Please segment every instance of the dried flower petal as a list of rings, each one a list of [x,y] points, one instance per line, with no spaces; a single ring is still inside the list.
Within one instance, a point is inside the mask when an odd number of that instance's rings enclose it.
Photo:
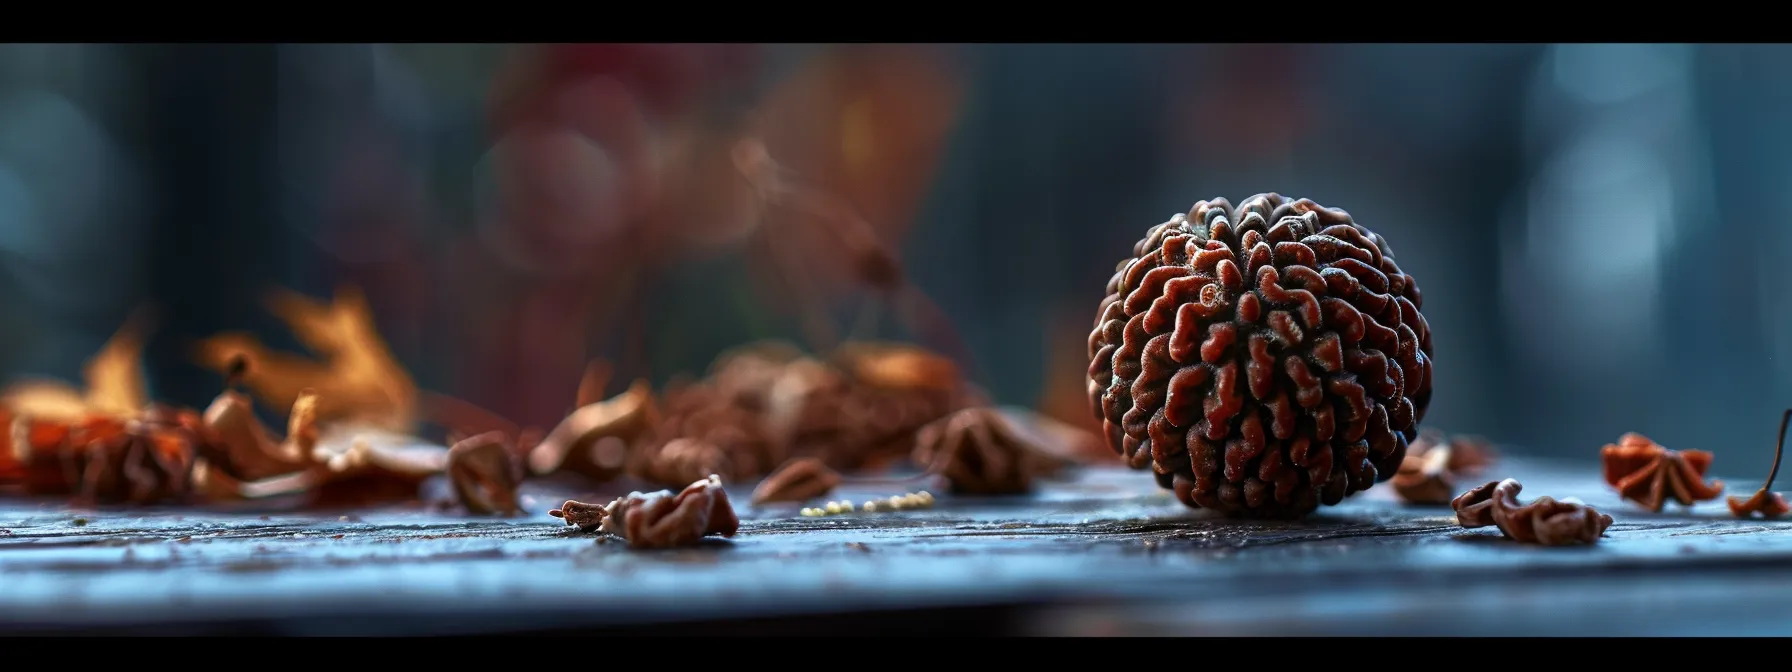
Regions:
[[[947,479],[954,492],[970,494],[1017,494],[1029,491],[1035,478],[1052,474],[1067,465],[1067,461],[1045,450],[1031,437],[1017,431],[1000,412],[985,406],[958,411],[924,427],[917,434],[914,460]]]
[[[76,424],[17,415],[9,428],[11,449],[19,467],[19,483],[28,495],[72,495],[80,503],[95,504],[136,503],[145,504],[182,499],[190,492],[189,469],[193,456],[191,438],[177,431],[139,422],[128,422],[105,416],[94,416]]]
[[[1517,497],[1523,486],[1518,481],[1508,479],[1489,483],[1461,495],[1452,502],[1460,525],[1465,528],[1496,526],[1505,536],[1521,543],[1555,546],[1596,543],[1613,521],[1612,517],[1582,504],[1558,501],[1546,496],[1537,498],[1528,504],[1520,504]]]
[[[685,484],[714,472],[742,479],[754,478],[773,469],[785,459],[784,445],[773,441],[766,430],[763,412],[754,407],[760,403],[751,388],[732,389],[728,386],[743,382],[730,376],[671,386],[662,397],[662,413],[652,441],[635,468],[631,468],[633,475],[661,485]],[[688,455],[694,452],[713,452],[715,457],[701,458],[709,464],[684,467],[655,464],[666,459],[658,455]],[[675,442],[694,442],[711,448],[680,448],[668,452],[664,449]],[[694,458],[680,457],[687,462]]]
[[[604,360],[594,360],[589,362],[580,382],[575,399],[575,409],[584,407],[604,401],[603,392],[614,373],[614,367]]]
[[[845,344],[837,350],[832,358],[841,369],[863,384],[890,389],[919,390],[927,389],[948,392],[956,391],[963,385],[963,379],[956,364],[947,358],[912,345],[888,343],[857,342]]]
[[[1700,450],[1671,451],[1639,434],[1627,433],[1615,444],[1609,444],[1602,449],[1603,473],[1607,483],[1618,490],[1621,498],[1635,502],[1651,511],[1661,511],[1669,498],[1685,506],[1716,498],[1723,493],[1723,482],[1715,480],[1708,484],[1703,480],[1713,458],[1712,452]]]
[[[551,516],[563,519],[567,525],[577,525],[583,533],[598,530],[604,518],[608,513],[607,508],[601,505],[585,503],[574,500],[567,500],[561,507],[547,512]]]
[[[631,446],[642,438],[653,426],[655,413],[651,386],[645,381],[638,381],[627,391],[609,400],[584,406],[574,411],[530,451],[527,459],[529,471],[538,476],[565,470],[581,474],[600,481],[612,480],[624,471]]]
[[[1792,508],[1780,493],[1768,491],[1764,488],[1759,490],[1746,500],[1738,497],[1729,497],[1727,502],[1732,514],[1738,517],[1748,517],[1759,512],[1763,518],[1771,519],[1777,518],[1789,512]]]
[[[1761,488],[1746,501],[1734,496],[1728,498],[1727,502],[1732,514],[1738,517],[1748,517],[1755,513],[1760,513],[1764,518],[1773,519],[1785,514],[1792,509],[1781,495],[1771,491],[1784,453],[1785,440],[1789,426],[1792,426],[1792,409],[1786,409],[1783,413],[1776,443],[1775,457],[1769,472]]]
[[[666,548],[690,545],[707,536],[732,537],[738,530],[739,522],[718,476],[711,475],[689,485],[677,494],[667,491],[648,493],[633,492],[601,508],[571,500],[549,514],[588,531],[595,521],[598,528],[606,533],[625,538],[633,548]]]
[[[768,431],[773,440],[788,446],[791,454],[818,457],[836,470],[870,469],[912,451],[915,433],[923,426],[969,405],[980,396],[959,380],[950,386],[943,384],[943,366],[920,354],[880,355],[893,346],[851,345],[834,356],[859,372],[850,373],[813,359],[793,362],[773,386],[766,415]],[[898,364],[923,369],[903,373]],[[874,362],[866,367],[854,363]]]
[[[1455,492],[1456,476],[1479,472],[1496,459],[1490,443],[1477,437],[1460,436],[1447,438],[1439,431],[1428,429],[1421,432],[1419,439],[1412,444],[1390,484],[1398,496],[1406,502],[1417,504],[1449,504]]]
[[[378,333],[364,296],[357,290],[343,287],[329,304],[293,292],[282,292],[269,299],[269,310],[286,323],[298,340],[319,357],[318,361],[268,348],[252,336],[240,333],[225,333],[204,340],[197,349],[200,362],[221,372],[228,371],[239,358],[252,364],[242,381],[265,401],[276,406],[291,406],[305,389],[317,390],[323,400],[316,413],[325,422],[347,421],[394,431],[408,430],[416,416],[417,391],[408,373],[399,365]]]
[[[703,479],[706,474],[734,473],[728,452],[716,445],[700,439],[676,438],[662,445],[642,451],[633,462],[630,470],[632,475],[641,480],[655,484],[690,482]]]
[[[801,502],[825,496],[843,481],[840,475],[816,458],[798,458],[790,461],[768,476],[753,492],[752,501],[755,505],[776,502]]]
[[[447,471],[458,500],[472,513],[486,515],[512,515],[522,513],[518,498],[518,490],[521,480],[521,471],[501,432],[488,432],[459,442],[450,448],[447,458]]]
[[[147,389],[140,364],[148,325],[147,312],[140,310],[128,317],[125,323],[83,366],[84,392],[59,381],[23,381],[11,384],[0,397],[0,405],[15,413],[26,414],[42,419],[74,423],[95,415],[122,418],[133,416],[147,406]]]
[[[277,441],[255,415],[252,403],[248,397],[235,391],[227,390],[218,396],[204,413],[202,421],[216,439],[216,444],[201,447],[213,463],[229,472],[235,478],[247,481],[255,481],[299,470],[307,467],[308,451],[301,452],[301,443]],[[314,422],[315,415],[306,409],[313,403],[300,396],[295,402],[294,424],[299,427],[302,442],[315,443],[315,436],[308,423]]]

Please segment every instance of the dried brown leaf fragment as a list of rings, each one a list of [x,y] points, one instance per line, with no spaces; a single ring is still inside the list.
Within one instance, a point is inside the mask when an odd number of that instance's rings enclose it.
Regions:
[[[1540,497],[1527,504],[1521,504],[1517,497],[1523,486],[1513,478],[1491,482],[1462,494],[1451,503],[1463,528],[1497,527],[1503,535],[1521,543],[1555,546],[1595,544],[1613,522],[1612,517],[1582,504],[1555,500],[1549,496]]]

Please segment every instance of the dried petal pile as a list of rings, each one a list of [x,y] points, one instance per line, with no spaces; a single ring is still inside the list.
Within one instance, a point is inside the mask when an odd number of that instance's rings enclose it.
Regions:
[[[1670,499],[1685,507],[1721,496],[1724,487],[1721,481],[1705,482],[1705,475],[1713,459],[1713,453],[1701,450],[1669,450],[1639,434],[1627,433],[1615,444],[1609,444],[1602,449],[1603,474],[1607,483],[1617,490],[1621,498],[1634,502],[1651,511],[1660,512]]]
[[[521,427],[465,402],[418,391],[386,348],[358,291],[343,290],[331,304],[283,293],[270,306],[318,358],[314,360],[268,349],[246,334],[222,334],[200,344],[199,359],[228,375],[228,384],[204,411],[148,406],[140,372],[141,324],[133,320],[89,363],[85,392],[53,382],[10,387],[1,404],[0,487],[103,503],[271,501],[315,507],[415,500],[425,479],[446,475],[456,499],[474,514],[519,514],[523,478],[571,472],[599,482],[628,477],[655,484],[714,484],[687,487],[674,505],[644,494],[590,512],[572,503],[558,514],[571,520],[604,521],[639,545],[668,545],[696,533],[678,533],[671,511],[700,496],[721,502],[714,521],[732,520],[718,478],[749,480],[789,465],[757,491],[756,501],[794,501],[825,494],[842,480],[836,469],[866,469],[912,458],[931,475],[943,475],[963,494],[1024,492],[1033,478],[1063,467],[1077,444],[1100,440],[1067,427],[1037,421],[1020,428],[991,408],[951,360],[914,346],[852,342],[820,358],[779,343],[756,343],[723,355],[703,379],[673,385],[658,396],[644,380],[614,398],[601,399],[611,368],[595,361],[580,384],[576,408],[550,432]],[[253,400],[239,385],[265,400],[291,405],[283,437],[260,423]],[[418,439],[411,433],[423,420],[449,428],[452,448]]]
[[[1521,543],[1558,546],[1596,543],[1613,521],[1612,517],[1585,505],[1540,497],[1528,504],[1521,504],[1516,497],[1523,488],[1517,480],[1508,479],[1489,483],[1461,495],[1452,502],[1460,525],[1465,528],[1495,526],[1507,537]]]
[[[818,457],[834,469],[853,470],[879,467],[903,458],[912,450],[915,433],[923,426],[954,411],[983,403],[982,394],[967,384],[952,361],[912,346],[861,343],[844,347],[827,361],[805,360],[792,363],[772,387],[768,424],[774,437],[789,444],[791,455]]]
[[[385,352],[356,293],[348,292],[329,308],[292,294],[278,298],[273,307],[306,343],[332,360],[329,366],[310,364],[263,349],[240,336],[224,335],[201,347],[201,357],[270,398],[288,399],[291,407],[286,438],[277,438],[257,419],[249,396],[226,388],[204,412],[148,404],[140,363],[143,319],[134,316],[85,367],[85,392],[59,383],[31,382],[13,384],[0,399],[6,430],[0,437],[0,486],[30,495],[64,495],[89,504],[202,503],[298,495],[301,505],[327,506],[416,499],[421,481],[446,470],[450,450],[386,428],[406,424],[413,396],[408,379]],[[294,380],[325,383],[345,399],[293,384]],[[471,478],[462,469],[455,478]]]
[[[1417,284],[1397,266],[1387,242],[1343,211],[1271,193],[1251,197],[1235,208],[1225,200],[1201,201],[1188,213],[1151,228],[1111,279],[1089,341],[1089,398],[1110,446],[1136,468],[1152,467],[1158,480],[1188,506],[1253,517],[1296,517],[1341,500],[1394,475],[1428,408],[1432,393],[1431,337]]]

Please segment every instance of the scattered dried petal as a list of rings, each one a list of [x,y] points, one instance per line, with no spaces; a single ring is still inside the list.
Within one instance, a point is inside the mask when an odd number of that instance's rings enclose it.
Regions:
[[[447,471],[458,500],[472,513],[484,515],[513,515],[522,513],[518,498],[518,490],[521,480],[521,470],[506,442],[504,434],[500,432],[488,432],[459,442],[450,448],[447,458]]]
[[[1754,514],[1758,513],[1764,518],[1770,519],[1777,518],[1792,510],[1792,505],[1789,505],[1780,493],[1768,491],[1764,488],[1759,490],[1746,500],[1733,496],[1727,499],[1727,503],[1733,515],[1740,517],[1749,517]]]
[[[677,494],[667,491],[648,493],[633,492],[602,508],[570,500],[549,514],[588,531],[594,526],[606,533],[625,538],[633,548],[666,548],[690,545],[707,536],[731,537],[738,531],[739,521],[731,506],[718,476],[711,475],[705,479],[694,482]]]
[[[183,499],[190,491],[189,468],[194,455],[190,437],[176,430],[98,415],[74,424],[19,415],[14,417],[9,430],[11,448],[24,492],[33,495],[71,495],[84,504],[153,503]]]
[[[971,404],[981,396],[960,381],[949,387],[942,382],[939,371],[898,372],[899,365],[940,368],[921,354],[881,355],[896,346],[850,345],[834,358],[845,362],[846,370],[815,360],[800,360],[789,365],[770,393],[767,416],[768,434],[795,455],[819,457],[832,468],[843,470],[870,469],[895,460],[912,451],[915,433],[923,426]]]
[[[1670,499],[1684,506],[1691,506],[1697,502],[1711,500],[1721,495],[1724,487],[1722,481],[1705,482],[1705,474],[1714,458],[1711,452],[1700,450],[1671,451],[1639,434],[1627,433],[1615,444],[1609,444],[1602,449],[1603,474],[1606,482],[1617,490],[1621,498],[1635,502],[1649,510],[1659,512]]]
[[[1520,504],[1517,497],[1523,486],[1518,481],[1508,479],[1489,483],[1461,495],[1452,502],[1460,525],[1465,528],[1496,526],[1505,536],[1521,543],[1556,546],[1596,543],[1613,521],[1612,517],[1585,505],[1555,500],[1547,496],[1537,498],[1529,504]]]
[[[198,346],[199,362],[221,372],[228,371],[239,358],[252,363],[242,382],[266,402],[280,407],[291,406],[305,389],[318,390],[323,401],[317,411],[320,421],[329,422],[344,421],[396,431],[409,430],[416,414],[417,391],[408,373],[399,365],[378,333],[364,296],[358,290],[343,287],[329,304],[292,292],[281,292],[269,299],[269,310],[286,323],[298,340],[319,357],[318,361],[268,348],[250,334],[227,333],[208,338]]]
[[[581,408],[604,401],[603,393],[614,373],[614,367],[604,360],[594,360],[589,362],[580,382],[575,399],[575,408]]]
[[[1032,438],[1017,431],[1001,413],[985,406],[958,411],[922,428],[917,435],[914,460],[947,479],[953,491],[968,494],[1017,494],[1029,491],[1035,478],[1052,474],[1067,465],[1067,461],[1046,451]]]
[[[548,511],[549,516],[563,519],[567,525],[577,525],[581,531],[590,532],[599,529],[603,520],[608,514],[608,510],[605,506],[581,502],[574,500],[568,500],[559,508]]]
[[[300,450],[299,443],[286,443],[276,440],[256,416],[250,398],[240,393],[228,390],[218,396],[204,414],[202,421],[216,439],[216,444],[200,447],[213,463],[229,472],[235,478],[252,482],[306,468],[308,455]],[[314,419],[314,415],[304,409],[312,403],[301,397],[294,401],[300,412],[294,414],[295,424],[299,424],[306,441],[315,441],[314,433],[303,424],[306,418]]]
[[[645,450],[638,454],[630,469],[631,475],[648,483],[659,484],[690,482],[701,479],[707,474],[733,473],[729,453],[719,446],[700,439],[676,438],[662,445]]]
[[[1447,438],[1440,432],[1430,429],[1421,432],[1420,438],[1412,444],[1397,473],[1390,481],[1395,493],[1406,502],[1417,504],[1449,504],[1454,496],[1456,476],[1479,472],[1496,459],[1490,443],[1477,437],[1460,436]]]
[[[963,384],[963,378],[956,364],[947,358],[912,345],[891,343],[856,342],[842,345],[832,357],[839,367],[861,383],[889,389],[912,390],[932,390],[950,393],[958,391]]]
[[[584,406],[574,411],[528,453],[528,466],[531,473],[541,475],[562,471],[578,473],[600,481],[613,480],[626,469],[630,448],[653,428],[655,411],[651,386],[645,381],[638,381],[627,391],[609,400]]]
[[[752,503],[759,504],[778,502],[801,502],[825,496],[841,483],[841,476],[816,458],[798,458],[788,462],[766,478],[753,492]]]
[[[132,417],[147,405],[147,389],[141,366],[142,353],[149,325],[148,311],[140,310],[131,315],[99,351],[89,358],[83,368],[85,392],[59,381],[38,380],[17,382],[9,386],[0,397],[0,407],[46,420],[75,423],[96,415],[118,418]]]
[[[1785,514],[1792,509],[1781,495],[1771,491],[1784,453],[1785,441],[1789,426],[1792,426],[1792,407],[1783,412],[1777,440],[1774,460],[1762,487],[1746,501],[1733,496],[1728,498],[1727,502],[1732,514],[1738,517],[1749,517],[1755,513],[1760,513],[1764,518],[1773,519]]]
[[[1042,413],[1019,407],[1004,407],[999,410],[1014,429],[1029,436],[1035,444],[1047,452],[1071,463],[1088,464],[1111,463],[1117,458],[1098,435]]]

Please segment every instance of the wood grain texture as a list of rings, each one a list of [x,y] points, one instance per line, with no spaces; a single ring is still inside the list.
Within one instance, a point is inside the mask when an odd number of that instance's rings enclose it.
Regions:
[[[729,487],[743,520],[739,536],[686,549],[643,553],[614,540],[571,531],[544,511],[568,494],[597,500],[618,492],[576,493],[553,483],[531,484],[524,518],[472,518],[416,507],[341,514],[173,511],[75,510],[58,503],[0,503],[0,627],[61,630],[158,624],[162,632],[209,632],[230,621],[262,623],[266,632],[352,634],[535,631],[910,609],[1028,607],[1004,623],[1004,632],[1051,634],[1401,634],[1623,634],[1639,628],[1655,633],[1792,634],[1792,624],[1760,623],[1759,613],[1792,595],[1792,522],[1736,521],[1719,501],[1653,515],[1617,501],[1590,464],[1568,466],[1511,460],[1487,475],[1524,480],[1524,496],[1577,497],[1617,518],[1601,545],[1581,548],[1535,548],[1509,543],[1491,529],[1462,530],[1447,507],[1401,506],[1383,486],[1301,522],[1234,522],[1186,510],[1142,472],[1089,469],[1025,498],[956,498],[940,493],[933,509],[802,518],[795,505],[749,507],[750,483]],[[845,490],[855,502],[896,493],[892,490]],[[1746,495],[1756,484],[1735,479],[1731,490]]]

